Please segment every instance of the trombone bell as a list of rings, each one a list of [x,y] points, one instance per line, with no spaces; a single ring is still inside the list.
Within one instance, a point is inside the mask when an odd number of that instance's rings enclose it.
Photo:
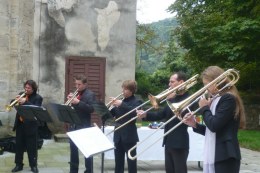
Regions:
[[[152,95],[153,94],[149,94],[148,97],[150,101],[150,102],[154,109],[158,109],[159,107],[158,101],[159,103],[160,101],[157,97]]]

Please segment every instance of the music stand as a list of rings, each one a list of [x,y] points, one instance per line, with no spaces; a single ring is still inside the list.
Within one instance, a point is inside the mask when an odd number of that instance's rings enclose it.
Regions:
[[[48,105],[48,106],[49,111],[51,108],[51,112],[55,114],[61,122],[63,122],[73,124],[82,124],[82,122],[78,116],[74,108],[70,106],[66,105],[56,104],[57,103],[52,103]]]
[[[51,119],[49,114],[45,108],[33,105],[20,105],[15,107],[18,113],[23,119],[32,120],[36,120],[44,122],[52,122],[52,119]]]
[[[100,115],[102,120],[102,131],[104,134],[105,122],[105,121],[111,117],[112,117],[112,116],[106,105],[102,102],[99,102],[92,104],[96,113]],[[104,152],[102,152],[101,159],[101,173],[105,172],[104,171]]]

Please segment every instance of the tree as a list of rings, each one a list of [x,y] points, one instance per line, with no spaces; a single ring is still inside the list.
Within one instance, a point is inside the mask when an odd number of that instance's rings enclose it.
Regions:
[[[259,49],[260,45],[260,0],[250,0],[246,1],[242,0],[177,0],[167,9],[171,12],[177,12],[177,18],[180,26],[175,30],[175,34],[181,46],[188,51],[184,55],[184,60],[189,63],[190,67],[199,72],[207,66],[212,65],[218,65],[224,68],[237,68],[243,75],[240,76],[245,78],[241,80],[240,84],[246,90],[250,89],[259,90],[260,79],[259,78],[252,80],[252,77],[260,73],[259,68],[260,59],[259,57],[260,53]],[[249,80],[250,85],[247,85],[248,81]]]

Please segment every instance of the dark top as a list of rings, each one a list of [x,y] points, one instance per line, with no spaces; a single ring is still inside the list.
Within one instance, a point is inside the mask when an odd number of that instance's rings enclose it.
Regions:
[[[164,137],[163,144],[166,148],[183,149],[189,149],[189,137],[188,132],[187,130],[188,126],[184,124],[182,124],[170,133]],[[147,112],[146,120],[151,121],[166,120],[166,121],[170,119],[174,114],[167,104],[162,111],[152,112]],[[182,95],[178,95],[175,97],[168,100],[169,102],[173,103],[177,103],[185,99],[190,95],[187,92]],[[165,133],[181,121],[177,118],[175,118],[165,126],[164,131]]]
[[[91,125],[91,113],[95,112],[93,107],[92,104],[95,103],[95,94],[91,91],[86,89],[79,93],[79,100],[80,100],[78,104],[74,105],[72,105],[76,112],[82,122],[81,126],[82,124],[85,127],[90,127]]]
[[[34,92],[35,93],[33,93],[30,95],[28,95],[28,100],[24,102],[23,106],[24,105],[32,105],[41,106],[42,104],[43,98],[38,94]],[[13,130],[15,131],[18,124],[22,122],[19,121],[20,114],[19,116],[17,112],[15,122]],[[30,120],[26,120],[25,118],[24,122],[26,123],[28,121],[32,121]],[[24,92],[20,92],[19,95],[20,95]]]
[[[232,158],[241,159],[241,157],[237,134],[239,126],[239,120],[234,119],[235,114],[236,104],[235,97],[229,93],[225,93],[220,99],[216,107],[215,115],[213,116],[209,106],[206,106],[202,107],[200,111],[203,117],[204,123],[205,121],[206,126],[199,124],[197,124],[197,128],[193,128],[194,132],[201,133],[199,134],[205,135],[206,127],[207,126],[211,131],[216,133],[216,142],[215,157],[215,161],[220,161],[225,160],[229,158]]]
[[[138,142],[139,140],[137,132],[137,128],[135,122],[137,121],[132,121],[120,129],[119,129],[114,132],[114,142],[116,143],[120,141],[125,143],[129,143]],[[128,112],[132,110],[138,106],[142,104],[142,101],[138,99],[134,96],[134,95],[124,99],[119,107],[114,107],[111,111],[112,116],[117,119],[118,118]],[[121,119],[116,123],[115,128],[126,122],[132,118],[137,116],[135,111],[133,111],[133,112]]]

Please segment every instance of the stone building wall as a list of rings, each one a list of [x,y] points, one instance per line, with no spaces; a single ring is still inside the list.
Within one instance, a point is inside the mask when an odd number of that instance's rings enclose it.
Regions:
[[[0,111],[1,121],[4,126],[0,127],[1,129],[0,136],[7,131],[11,133],[10,128],[11,130],[14,118],[14,111],[9,113],[5,112],[5,105],[9,103],[10,98],[14,98],[18,91],[23,91],[23,81],[29,78],[32,78],[33,46],[33,25],[34,5],[34,0],[26,0],[22,1],[16,0],[1,0],[0,7],[0,58],[1,62],[0,67]]]
[[[0,7],[0,58],[2,63],[0,65],[0,95],[0,119],[4,125],[12,126],[15,113],[15,110],[6,114],[4,106],[19,92],[23,90],[23,82],[29,79],[35,80],[39,86],[39,93],[44,97],[44,104],[51,102],[63,103],[65,88],[65,58],[71,56],[94,57],[106,57],[106,81],[105,86],[106,98],[117,95],[121,92],[121,84],[124,79],[134,79],[135,73],[135,49],[136,27],[136,0],[30,0],[1,0]]]
[[[246,117],[246,129],[249,129],[260,130],[260,105],[256,104],[251,104],[253,105],[245,105]]]

